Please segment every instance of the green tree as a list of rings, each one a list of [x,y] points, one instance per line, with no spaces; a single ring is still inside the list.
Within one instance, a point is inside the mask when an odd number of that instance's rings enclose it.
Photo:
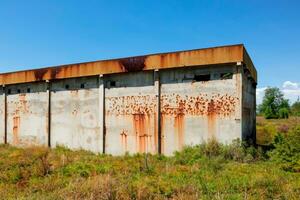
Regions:
[[[263,114],[266,119],[283,118],[288,118],[290,110],[289,101],[286,99],[285,99],[283,94],[278,87],[270,87],[265,90],[265,95],[264,95],[262,104],[259,107],[259,113]]]
[[[292,104],[291,109],[291,113],[296,116],[300,116],[300,100],[299,99],[294,103]]]

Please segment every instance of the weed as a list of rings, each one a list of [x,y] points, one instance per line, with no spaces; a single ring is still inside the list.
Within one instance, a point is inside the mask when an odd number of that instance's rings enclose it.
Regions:
[[[300,194],[299,184],[300,180],[300,173],[297,173],[297,157],[296,150],[293,145],[297,145],[296,135],[285,138],[290,134],[291,129],[287,134],[276,135],[276,143],[270,155],[271,160],[267,160],[262,149],[247,145],[238,140],[234,141],[229,145],[223,145],[213,141],[192,147],[186,147],[180,152],[176,152],[174,156],[168,157],[161,155],[141,154],[120,156],[96,155],[86,151],[72,151],[63,147],[52,149],[39,148],[21,149],[5,145],[0,145],[0,199],[127,199],[233,199],[297,199]],[[284,157],[288,153],[290,160]],[[286,171],[286,166],[293,170]]]

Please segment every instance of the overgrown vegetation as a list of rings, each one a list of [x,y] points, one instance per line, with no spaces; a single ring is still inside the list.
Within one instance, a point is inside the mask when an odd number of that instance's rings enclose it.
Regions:
[[[291,130],[286,134],[279,133],[275,138],[273,143],[274,149],[268,153],[268,154],[272,160],[279,164],[283,169],[290,171],[296,172],[300,172],[300,126],[299,126]]]
[[[194,147],[187,147],[181,152],[176,152],[171,158],[159,155],[147,155],[143,154],[119,156],[99,155],[84,151],[71,151],[62,147],[55,149],[34,148],[22,149],[4,145],[0,147],[0,199],[7,199],[298,199],[300,193],[299,155],[300,133],[298,128],[275,137],[272,150],[265,152],[258,148],[246,145],[237,140],[230,145],[222,145],[214,141]]]
[[[271,160],[283,169],[287,171],[296,172],[300,172],[300,117],[293,117],[289,119],[273,120],[267,120],[260,117],[257,120],[257,143],[266,147],[270,149],[267,153]]]
[[[299,116],[300,118],[300,101],[298,97],[298,100],[292,104],[291,109],[291,111],[292,115],[297,116]]]
[[[280,134],[284,134],[285,135],[290,131],[294,129],[297,125],[300,125],[300,117],[296,117],[292,116],[293,117],[289,117],[289,119],[264,119],[264,117],[257,117],[257,126],[256,130],[257,140],[256,142],[260,145],[265,145],[263,146],[270,145],[274,140],[276,135]]]

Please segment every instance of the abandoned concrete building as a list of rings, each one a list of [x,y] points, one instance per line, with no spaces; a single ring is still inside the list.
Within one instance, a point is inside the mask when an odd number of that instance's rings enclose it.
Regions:
[[[0,93],[0,129],[1,143],[6,143],[17,146],[29,146],[36,145],[54,147],[59,145],[74,149],[83,149],[98,153],[105,153],[115,155],[121,155],[127,152],[132,153],[161,153],[169,156],[175,151],[181,150],[185,145],[195,145],[213,139],[223,143],[229,143],[234,139],[239,138],[243,140],[255,139],[255,117],[257,72],[243,44],[219,47],[182,51],[124,58],[58,66],[31,70],[12,72],[0,74],[0,82],[2,86]]]

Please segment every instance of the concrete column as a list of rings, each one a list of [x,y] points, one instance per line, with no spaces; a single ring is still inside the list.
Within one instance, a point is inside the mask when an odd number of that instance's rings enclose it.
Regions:
[[[256,132],[257,134],[256,129],[256,90],[257,84],[255,83],[254,87],[253,85],[254,89],[254,103],[253,101],[254,105],[254,109],[253,118],[254,122],[252,123],[254,123],[253,132],[253,144],[256,145]]]
[[[103,75],[99,75],[99,118],[100,128],[100,132],[102,135],[102,143],[98,145],[102,146],[102,153],[105,153],[106,147],[105,149],[106,141],[105,143],[106,138],[105,121],[105,83]]]
[[[3,140],[4,138],[4,143],[7,144],[7,93],[5,85],[3,85],[3,89],[4,101],[4,111],[3,109],[4,113],[4,136]]]
[[[50,149],[51,145],[51,84],[49,80],[46,80],[47,86],[48,102],[48,146]]]
[[[160,104],[160,83],[159,70],[155,70],[154,73],[154,84],[156,96],[157,107],[156,114],[156,122],[155,129],[156,127],[155,134],[156,132],[155,137],[157,137],[157,144],[158,146],[157,151],[160,155],[162,152],[162,144],[161,127],[161,123]]]
[[[241,62],[237,62],[236,65],[236,73],[235,71],[236,77],[236,90],[237,96],[239,99],[239,105],[237,109],[236,108],[235,119],[238,124],[237,123],[239,134],[240,132],[240,139],[243,139],[243,126],[242,122],[243,106],[243,86],[242,82],[243,78],[243,66]]]

